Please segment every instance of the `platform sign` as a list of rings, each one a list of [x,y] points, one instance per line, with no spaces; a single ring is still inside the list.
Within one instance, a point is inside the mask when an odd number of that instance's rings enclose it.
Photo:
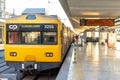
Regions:
[[[80,19],[80,26],[85,26],[86,24],[86,20],[84,19]]]
[[[114,19],[84,19],[84,21],[81,21],[81,24],[79,25],[84,24],[84,26],[114,26]],[[82,22],[83,22],[84,23],[82,23]]]

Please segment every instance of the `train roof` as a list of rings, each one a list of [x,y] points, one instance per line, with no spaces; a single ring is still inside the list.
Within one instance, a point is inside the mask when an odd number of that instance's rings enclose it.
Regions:
[[[59,23],[60,21],[60,20],[52,16],[40,15],[40,14],[27,14],[27,15],[20,15],[21,16],[13,17],[13,18],[10,18],[6,20],[6,23],[8,23],[8,24],[19,24],[19,23],[22,23],[22,24],[39,24],[39,23]],[[31,16],[35,16],[33,17],[34,19],[31,19]],[[29,16],[30,16],[30,19]],[[27,17],[28,17],[28,18]],[[35,17],[35,18],[34,18]]]
[[[30,13],[35,14],[37,14],[35,13],[45,15],[45,8],[26,8],[22,13],[22,15],[27,14],[32,14]]]

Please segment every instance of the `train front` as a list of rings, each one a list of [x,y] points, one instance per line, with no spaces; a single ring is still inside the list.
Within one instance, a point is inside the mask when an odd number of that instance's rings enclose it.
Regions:
[[[58,20],[47,17],[35,15],[22,15],[22,16],[10,19],[6,21],[4,32],[5,40],[4,38],[5,46],[5,59],[8,65],[14,67],[18,70],[38,70],[40,71],[57,67],[60,65],[61,59],[61,50],[60,41],[61,43],[60,36],[60,24]]]

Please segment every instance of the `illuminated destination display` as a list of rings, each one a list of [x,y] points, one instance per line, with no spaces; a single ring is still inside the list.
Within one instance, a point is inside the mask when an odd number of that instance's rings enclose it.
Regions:
[[[54,29],[54,25],[44,25],[44,28],[47,29]]]
[[[43,24],[45,25],[41,25],[42,30],[57,30],[57,25],[53,24]]]
[[[87,26],[114,26],[114,19],[82,19],[84,20],[80,20],[80,25]]]
[[[57,25],[55,24],[8,24],[7,26],[6,24],[7,30],[8,31],[32,31],[30,30],[37,31],[57,31]]]

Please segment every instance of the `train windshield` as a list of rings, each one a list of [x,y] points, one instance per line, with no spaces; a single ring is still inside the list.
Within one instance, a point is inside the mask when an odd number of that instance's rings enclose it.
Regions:
[[[40,43],[40,32],[22,32],[22,43],[32,44],[36,44]]]
[[[56,39],[57,33],[55,32],[43,32],[43,44],[52,44],[50,43],[56,44],[57,40]]]
[[[18,32],[8,32],[8,41],[7,39],[8,43],[12,44],[13,43],[19,44],[20,42],[20,33]]]
[[[19,25],[14,25],[12,28],[11,25],[8,25],[6,37],[7,38],[6,43],[9,44],[45,44],[45,45],[49,44],[47,45],[51,44],[49,45],[53,44],[57,44],[57,30],[56,25],[51,25],[47,25],[47,28],[46,25],[38,25],[37,27],[35,26],[34,28],[34,25],[30,25],[32,26],[30,27],[29,28],[30,24],[29,26],[27,25],[21,25],[23,26]],[[26,27],[23,27],[24,26]],[[52,26],[52,29],[51,27]],[[50,27],[50,30],[49,28]]]

